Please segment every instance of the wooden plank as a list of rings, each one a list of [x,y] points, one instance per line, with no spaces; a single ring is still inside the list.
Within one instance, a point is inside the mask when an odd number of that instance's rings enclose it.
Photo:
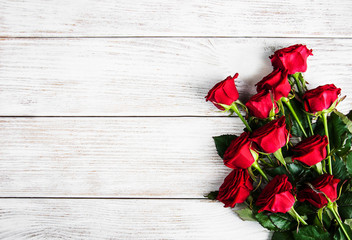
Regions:
[[[84,200],[76,199],[1,199],[0,232],[0,239],[70,239],[233,239],[236,235],[236,239],[253,240],[269,239],[269,233],[256,222],[243,221],[229,209],[222,208],[222,204],[204,200],[124,200],[110,199],[98,200],[90,199]]]
[[[80,36],[264,36],[297,37],[352,37],[352,3],[348,1],[336,1],[332,2],[323,0],[315,1],[296,0],[282,1],[278,0],[254,1],[241,0],[233,1],[229,0],[225,1],[221,0],[204,1],[200,0],[192,1],[183,0],[171,1],[155,0],[123,1],[105,0],[101,1],[87,0],[78,1],[60,0],[33,0],[16,1],[9,0],[0,2],[0,28],[1,36],[37,36],[41,37]]]
[[[90,196],[113,197],[172,197],[201,198],[210,191],[217,190],[230,170],[223,165],[221,158],[217,155],[212,137],[224,134],[237,134],[242,132],[243,127],[238,118],[150,118],[83,118],[0,118],[0,197],[33,197]]]
[[[312,87],[332,82],[343,89],[342,94],[349,96],[341,105],[340,109],[345,112],[352,108],[352,82],[349,78],[352,74],[352,41],[345,39],[273,39],[263,38],[247,39],[147,39],[133,38],[131,39],[1,39],[0,44],[0,115],[7,116],[131,116],[176,116],[183,115],[206,116],[225,116],[210,104],[205,102],[204,97],[213,85],[227,76],[239,72],[240,76],[236,83],[240,92],[240,98],[245,101],[256,92],[253,85],[273,70],[268,58],[274,50],[297,43],[303,43],[314,49],[314,56],[309,58],[309,68],[305,75]]]

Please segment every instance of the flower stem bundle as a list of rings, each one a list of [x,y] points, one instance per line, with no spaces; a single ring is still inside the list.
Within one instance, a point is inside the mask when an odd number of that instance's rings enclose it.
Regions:
[[[307,58],[313,54],[306,46],[299,44],[277,50],[270,58],[274,70],[255,85],[258,92],[243,105],[235,85],[238,74],[228,77],[214,86],[206,96],[206,100],[211,102],[219,109],[225,112],[235,113],[245,125],[244,131],[240,136],[232,135],[225,135],[214,137],[216,148],[225,165],[233,170],[225,179],[219,190],[208,194],[208,198],[219,201],[232,208],[239,203],[244,203],[245,208],[236,211],[241,218],[257,220],[263,227],[275,232],[272,239],[302,239],[306,237],[313,239],[352,239],[352,111],[346,115],[337,111],[336,107],[343,98],[340,98],[341,89],[332,84],[328,84],[309,90],[302,73],[307,70]]]

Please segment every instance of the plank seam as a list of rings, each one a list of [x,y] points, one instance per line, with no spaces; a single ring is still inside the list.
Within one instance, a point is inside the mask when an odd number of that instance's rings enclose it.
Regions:
[[[305,37],[297,36],[41,36],[43,37],[35,36],[1,36],[0,34],[0,38],[7,39],[112,39],[139,38],[143,38],[141,39],[148,38],[152,39],[155,38],[166,38],[164,39],[171,38],[189,38],[200,39],[215,38],[238,39],[242,38],[259,39],[352,39],[352,35],[351,37],[345,36],[347,37],[318,36],[320,37],[310,36]]]
[[[213,201],[206,198],[174,198],[176,197],[169,198],[165,197],[161,198],[151,197],[32,197],[28,196],[22,197],[14,197],[11,196],[7,197],[0,197],[0,199],[80,199],[84,200],[86,199],[97,200],[102,199],[102,200],[106,199],[107,200],[111,199],[112,201],[113,199],[120,200],[204,200]]]
[[[222,118],[226,117],[224,118],[230,117],[226,115],[224,116],[207,116],[187,115],[163,115],[157,116],[159,115],[147,116],[136,116],[132,115],[126,116],[102,116],[86,115],[74,116],[76,115],[70,116],[56,116],[52,115],[44,116],[22,116],[14,115],[12,116],[0,116],[0,118]],[[230,116],[233,118],[238,118],[238,116]]]

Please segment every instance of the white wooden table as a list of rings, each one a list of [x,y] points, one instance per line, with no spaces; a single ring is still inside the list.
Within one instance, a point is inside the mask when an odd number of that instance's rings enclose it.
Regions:
[[[339,108],[345,113],[352,108],[352,2],[347,0],[293,1],[269,0],[263,1],[183,0],[165,1],[161,0],[119,1],[25,0],[20,1],[0,0],[0,239],[269,239],[271,234],[255,222],[243,222],[229,209],[225,209],[222,204],[203,199],[203,195],[218,188],[229,171],[216,153],[211,136],[229,133],[239,134],[243,127],[237,118],[227,118],[203,98],[213,84],[239,71],[240,77],[236,83],[244,102],[254,91],[254,84],[272,71],[268,57],[276,49],[298,43],[306,44],[315,51],[305,75],[312,87],[332,82],[343,89],[343,95],[349,95]]]

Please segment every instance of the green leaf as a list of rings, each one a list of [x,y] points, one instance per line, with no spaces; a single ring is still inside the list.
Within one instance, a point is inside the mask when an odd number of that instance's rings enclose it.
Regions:
[[[260,224],[264,227],[272,231],[284,231],[293,230],[297,224],[296,220],[292,218],[289,214],[277,213],[272,213],[260,212],[262,213],[257,213],[256,212],[255,217]]]
[[[272,235],[272,240],[292,240],[294,239],[293,236],[292,232],[288,231],[284,232],[274,232],[273,237]]]
[[[211,200],[216,200],[217,196],[219,192],[220,191],[213,191],[204,196],[205,197]]]
[[[213,137],[216,147],[218,154],[222,159],[225,152],[231,143],[237,136],[235,135],[223,135],[219,136]]]
[[[340,198],[337,202],[338,206],[338,211],[341,217],[341,218],[346,219],[351,219],[352,217],[352,192],[346,192],[342,194]]]
[[[329,213],[330,213],[328,209],[327,211],[326,207],[323,211],[323,216],[322,214],[323,220],[322,218],[323,222],[323,223],[326,229],[328,229],[331,225],[333,217],[330,217]]]
[[[336,234],[335,232],[333,239],[336,240],[348,240],[343,231],[341,227],[340,226],[337,232],[336,230]],[[343,225],[345,229],[346,230],[348,235],[352,237],[352,231],[349,225],[343,223]]]
[[[295,136],[301,137],[305,136],[304,135],[298,123],[291,112],[284,103],[285,114],[286,116],[286,122],[287,126],[291,126],[291,134]],[[309,129],[309,124],[306,115],[307,114],[302,111],[304,109],[302,103],[295,99],[291,99],[290,102],[296,114],[300,120],[301,124],[307,133]]]
[[[345,219],[344,223],[347,224],[351,229],[352,227],[352,219]]]
[[[351,121],[352,119],[352,110],[350,110],[350,112],[346,115]]]
[[[345,135],[350,134],[345,124],[336,113],[332,112],[329,118],[328,117],[329,137],[331,147],[335,148],[336,149],[342,146],[343,140],[344,139],[348,136]]]
[[[352,175],[352,151],[350,151],[345,157],[344,159],[346,164],[346,167],[350,175]]]
[[[352,121],[347,117],[349,116],[346,116],[342,113],[337,111],[336,109],[335,111],[333,112],[337,114],[335,115],[338,115],[342,121],[346,126],[347,128],[350,132],[351,134],[352,132]],[[352,112],[352,111],[349,113],[350,115]]]
[[[295,207],[296,212],[301,216],[306,215],[306,216],[309,215],[315,214],[317,212],[309,203],[305,202],[301,203],[297,201],[296,203],[297,205]]]
[[[286,174],[291,182],[295,182],[300,181],[308,174],[312,174],[312,171],[308,168],[306,168],[299,164],[293,163],[289,163],[288,162],[287,167],[289,171],[288,173],[286,169],[284,166],[280,166],[275,168],[270,168],[266,169],[267,173],[271,176],[273,177],[277,175],[281,175]]]
[[[349,178],[349,173],[343,160],[339,157],[335,155],[335,159],[332,160],[332,168],[334,177],[341,180],[345,180]]]
[[[344,135],[343,141],[340,147],[339,147],[335,149],[338,156],[343,157],[351,150],[351,146],[352,142],[351,140],[352,138],[352,134],[346,133]]]
[[[316,226],[310,225],[311,226],[308,226],[300,227],[298,231],[299,232],[293,231],[293,235],[295,240],[318,240],[316,239],[323,240],[328,240],[330,239],[330,235],[327,231],[326,233],[322,228]]]
[[[256,220],[253,214],[252,210],[247,207],[242,209],[236,210],[234,210],[241,219],[245,221],[256,221]]]

